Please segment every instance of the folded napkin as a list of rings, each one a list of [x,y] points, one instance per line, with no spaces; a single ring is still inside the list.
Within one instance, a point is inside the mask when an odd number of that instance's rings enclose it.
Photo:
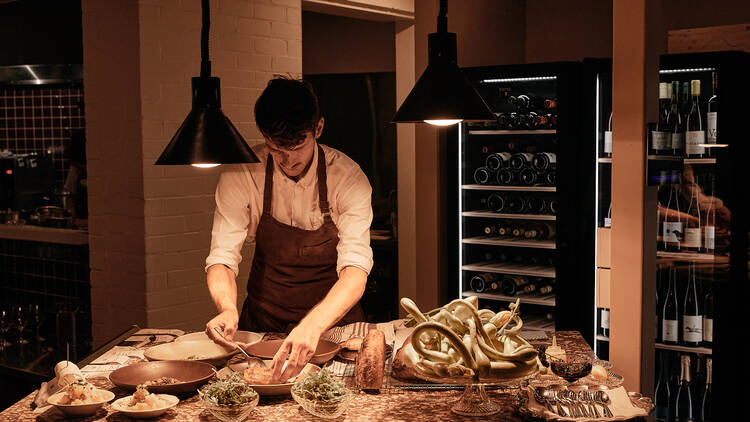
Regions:
[[[85,379],[77,365],[69,361],[62,361],[55,365],[54,370],[56,377],[48,382],[43,382],[31,405],[32,409],[41,409],[48,406],[47,399],[51,396],[55,394],[74,382]]]
[[[648,413],[646,410],[633,405],[624,387],[620,387],[606,391],[611,401],[608,406],[614,416],[613,418],[607,418],[607,420],[622,421],[631,419],[637,417],[647,417]],[[534,395],[533,391],[530,386],[527,394],[529,398],[528,404],[528,408],[538,414],[543,414],[546,420],[556,419],[554,420],[596,421],[602,419],[586,418],[580,418],[562,417],[547,410],[545,406],[537,402]],[[597,409],[601,414],[602,410],[601,406],[597,406]],[[562,406],[567,411],[567,406]]]

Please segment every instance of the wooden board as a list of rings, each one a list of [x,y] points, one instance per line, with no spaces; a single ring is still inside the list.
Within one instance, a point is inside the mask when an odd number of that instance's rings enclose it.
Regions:
[[[750,52],[750,23],[742,24],[718,26],[673,30],[668,31],[668,53],[671,54],[734,50],[738,50]]]

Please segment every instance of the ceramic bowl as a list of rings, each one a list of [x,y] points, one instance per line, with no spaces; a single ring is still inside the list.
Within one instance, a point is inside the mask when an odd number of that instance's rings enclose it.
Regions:
[[[217,344],[210,340],[198,340],[194,341],[187,341],[162,344],[149,348],[144,351],[144,356],[151,361],[160,361],[187,360],[203,362],[219,367],[226,363],[231,356],[239,352],[234,348],[227,347]]]
[[[145,419],[157,417],[167,412],[171,408],[175,406],[179,403],[179,399],[173,395],[163,394],[159,394],[158,397],[168,403],[164,406],[157,409],[141,410],[135,410],[129,407],[128,404],[133,396],[129,396],[121,398],[112,403],[111,407],[113,410],[121,412],[130,418],[139,419]]]
[[[192,394],[200,386],[204,384],[214,376],[215,372],[214,366],[203,362],[184,361],[164,361],[140,362],[117,369],[109,374],[110,381],[117,386],[129,391],[135,391],[138,385],[146,382],[164,377],[174,378],[181,381],[175,384],[161,385],[148,385],[148,390],[153,393],[162,393],[179,395],[184,394]]]
[[[66,394],[64,390],[49,397],[47,401],[49,404],[53,405],[64,413],[67,417],[85,417],[93,415],[106,403],[112,400],[116,396],[111,391],[99,389],[95,389],[103,395],[102,399],[94,403],[84,404],[58,404],[59,400]]]

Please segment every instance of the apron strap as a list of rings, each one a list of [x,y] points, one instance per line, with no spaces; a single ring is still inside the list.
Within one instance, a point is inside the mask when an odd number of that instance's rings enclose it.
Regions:
[[[267,159],[266,169],[265,176],[264,193],[263,202],[263,214],[271,215],[271,207],[273,183],[273,158],[269,152]]]
[[[325,155],[321,146],[317,144],[318,152],[317,172],[318,182],[319,204],[321,212],[325,219],[330,219],[330,206],[328,201],[327,186],[327,172],[326,168]]]

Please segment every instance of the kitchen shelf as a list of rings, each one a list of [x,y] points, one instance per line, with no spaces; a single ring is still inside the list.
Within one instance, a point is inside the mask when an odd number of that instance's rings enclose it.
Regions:
[[[494,263],[491,261],[486,261],[461,266],[463,270],[481,272],[522,275],[540,277],[555,278],[555,267],[544,265],[531,265],[504,263]]]
[[[668,156],[652,155],[648,155],[648,160],[653,161],[681,161],[685,164],[714,164],[717,162],[716,158],[689,158]]]
[[[478,236],[462,239],[462,243],[467,244],[492,245],[497,246],[503,246],[547,249],[555,249],[557,243],[553,240],[543,240],[519,239],[509,238],[511,239],[500,238],[493,236]]]
[[[525,191],[548,192],[556,192],[556,186],[514,186],[494,185],[464,184],[461,188],[465,190],[476,190],[499,191]]]
[[[488,299],[507,302],[514,302],[520,298],[522,304],[529,304],[554,307],[555,305],[555,294],[539,295],[520,294],[517,296],[506,296],[501,294],[491,293],[478,293],[471,290],[466,291],[462,292],[462,297],[476,296],[483,299]],[[527,327],[525,323],[523,327]]]
[[[524,214],[515,214],[499,213],[488,211],[464,211],[461,216],[468,217],[497,218],[500,219],[511,219],[534,220],[539,220],[552,221],[556,220],[556,215],[546,215]]]
[[[657,257],[664,258],[681,259],[695,261],[714,261],[716,255],[710,254],[701,253],[681,252],[677,252],[657,251]]]
[[[599,334],[597,334],[596,337],[596,339],[600,341],[609,342],[610,340],[610,338],[606,336]]]
[[[601,157],[596,160],[600,163],[612,163],[612,158],[610,157]]]
[[[558,132],[554,129],[545,129],[541,130],[469,130],[469,134],[476,135],[538,135],[555,134]]]
[[[708,355],[712,355],[712,349],[704,347],[692,347],[677,345],[669,345],[661,343],[655,343],[654,346],[656,349],[669,350],[675,351],[692,353]]]

